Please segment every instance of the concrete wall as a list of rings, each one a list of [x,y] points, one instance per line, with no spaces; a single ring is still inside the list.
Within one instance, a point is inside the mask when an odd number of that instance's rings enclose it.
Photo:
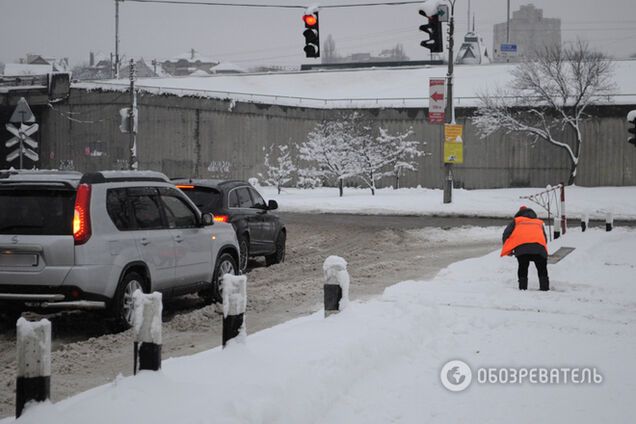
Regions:
[[[141,95],[139,99],[140,111],[138,142],[138,154],[141,168],[160,170],[172,177],[247,178],[256,176],[263,171],[263,148],[271,144],[295,145],[303,142],[311,129],[322,119],[334,119],[341,111],[285,107],[166,95]],[[42,112],[41,137],[42,167],[65,167],[85,171],[122,168],[126,166],[128,135],[119,131],[119,109],[128,105],[129,98],[127,93],[93,92],[73,89],[68,103]],[[474,110],[458,109],[458,123],[464,123],[465,164],[455,166],[456,187],[483,188],[518,186],[543,186],[567,180],[570,171],[566,153],[543,142],[534,143],[521,137],[498,133],[485,139],[478,138],[470,118]],[[610,185],[636,185],[636,149],[626,142],[627,124],[624,118],[630,107],[607,106],[596,108],[590,112],[597,117],[588,122],[583,130],[585,140],[577,184],[587,186]],[[429,125],[426,121],[426,109],[375,109],[362,111],[377,125],[396,131],[413,127],[416,139],[426,141],[424,149],[432,154],[420,159],[418,172],[407,172],[401,182],[406,186],[441,187],[443,182],[442,148],[443,126]],[[384,185],[393,183],[388,179]]]

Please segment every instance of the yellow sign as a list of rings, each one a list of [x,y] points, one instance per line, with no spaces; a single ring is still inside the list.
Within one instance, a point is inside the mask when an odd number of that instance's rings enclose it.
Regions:
[[[463,125],[451,124],[445,124],[444,157],[444,163],[454,163],[459,164],[463,163]]]

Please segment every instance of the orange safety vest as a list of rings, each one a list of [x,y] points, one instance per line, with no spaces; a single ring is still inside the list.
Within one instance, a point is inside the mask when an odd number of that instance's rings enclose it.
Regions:
[[[547,244],[543,230],[543,221],[539,219],[535,219],[521,216],[514,218],[515,227],[512,233],[504,243],[500,256],[508,256],[517,247],[523,244],[534,243],[541,244],[548,252]]]

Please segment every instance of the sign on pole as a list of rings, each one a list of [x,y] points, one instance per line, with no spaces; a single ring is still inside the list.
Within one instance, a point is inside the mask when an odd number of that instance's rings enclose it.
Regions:
[[[500,47],[500,51],[501,55],[506,56],[516,56],[517,54],[517,44],[501,44]]]
[[[16,108],[11,116],[9,122],[17,124],[26,123],[31,123],[35,122],[35,117],[28,104],[25,98],[23,96],[18,102]]]
[[[455,164],[459,164],[463,163],[463,125],[455,124],[445,124],[444,131],[445,136],[444,145],[444,163]]]
[[[29,137],[39,130],[39,126],[35,121],[35,117],[24,97],[21,97],[14,111],[5,128],[14,136],[4,143],[7,148],[17,147],[16,149],[6,155],[6,162],[12,162],[19,158],[19,169],[23,169],[23,159],[25,156],[36,163],[39,159],[39,154],[34,150],[38,148],[38,142]]]
[[[434,124],[443,124],[445,121],[445,78],[431,78],[429,82],[429,123]]]

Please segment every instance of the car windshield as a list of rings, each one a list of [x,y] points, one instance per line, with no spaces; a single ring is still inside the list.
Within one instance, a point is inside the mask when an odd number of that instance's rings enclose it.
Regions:
[[[38,189],[22,188],[6,188],[0,189],[0,234],[47,235],[72,235],[72,222],[75,197],[75,191],[67,189]]]
[[[201,187],[195,187],[193,188],[182,188],[182,190],[195,204],[201,212],[214,212],[222,208],[222,197],[219,191],[213,188]]]

